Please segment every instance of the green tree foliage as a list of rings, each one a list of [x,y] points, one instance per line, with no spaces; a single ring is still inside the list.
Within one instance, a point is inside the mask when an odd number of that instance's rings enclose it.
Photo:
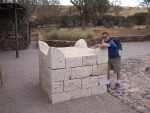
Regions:
[[[94,18],[97,18],[97,14],[104,13],[107,11],[109,5],[109,1],[107,0],[70,0],[70,1],[78,10],[81,17],[81,24],[83,29],[85,28],[86,24],[87,23]]]

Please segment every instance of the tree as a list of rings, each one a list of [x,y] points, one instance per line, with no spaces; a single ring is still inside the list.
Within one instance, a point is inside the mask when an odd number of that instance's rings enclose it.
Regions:
[[[139,5],[142,6],[146,6],[147,9],[149,13],[147,16],[147,21],[146,22],[148,27],[150,27],[150,0],[142,0],[142,3],[141,1]]]
[[[94,17],[98,18],[97,17],[97,14],[103,13],[107,11],[109,5],[109,1],[107,0],[70,0],[70,1],[78,10],[81,17],[81,21],[82,29],[84,29],[86,25],[86,23],[92,19]]]
[[[118,17],[121,10],[122,9],[120,5],[121,5],[121,1],[119,0],[114,0],[111,4],[112,9],[116,16]]]
[[[51,22],[54,22],[55,17],[59,15],[58,14],[60,11],[60,9],[58,5],[60,4],[59,0],[48,0],[50,1],[44,0],[42,3],[42,5],[40,5],[37,7],[36,14],[38,20],[43,20],[42,23],[43,24],[51,24]]]
[[[150,0],[142,0],[142,3],[141,1],[139,5],[142,6],[146,6],[146,7],[149,13],[150,11]]]

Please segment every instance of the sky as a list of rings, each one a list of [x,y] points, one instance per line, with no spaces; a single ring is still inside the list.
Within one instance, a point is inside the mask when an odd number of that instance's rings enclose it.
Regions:
[[[121,6],[128,6],[133,7],[138,6],[138,1],[140,0],[121,0],[121,4],[122,2]],[[62,5],[72,5],[70,2],[70,0],[58,0],[60,1]],[[110,2],[114,0],[109,0]]]

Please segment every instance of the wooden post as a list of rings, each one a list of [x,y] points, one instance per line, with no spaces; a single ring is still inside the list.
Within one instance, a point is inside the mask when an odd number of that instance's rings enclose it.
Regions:
[[[29,44],[31,44],[31,31],[30,24],[30,20],[29,22]]]
[[[16,44],[16,58],[19,58],[18,45],[18,30],[17,17],[17,9],[15,5],[14,9],[15,15],[15,32]]]
[[[1,87],[3,83],[2,78],[1,65],[0,63],[0,87]]]

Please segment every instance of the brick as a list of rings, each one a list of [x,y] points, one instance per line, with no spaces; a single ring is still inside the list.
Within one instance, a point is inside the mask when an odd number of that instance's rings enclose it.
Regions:
[[[80,67],[72,68],[72,72],[71,79],[80,78],[87,77],[91,75],[92,75],[92,66],[87,66],[83,67]]]
[[[52,93],[58,93],[63,92],[63,81],[59,82],[52,82]]]
[[[70,91],[78,89],[81,89],[81,79],[73,79],[75,80],[70,80],[64,81],[64,91]]]
[[[71,67],[75,67],[82,66],[82,57],[69,57],[71,58],[66,58],[66,68]]]
[[[64,101],[69,100],[71,99],[70,92],[65,92],[61,93],[58,93],[52,94],[52,104]]]
[[[82,89],[71,91],[70,92],[71,98],[78,98],[82,97],[91,96],[91,88],[86,88],[88,89]]]
[[[49,61],[47,62],[51,62],[50,63],[49,67],[52,69],[55,69],[66,68],[65,65],[66,65],[65,61],[65,57],[63,53],[58,49],[54,47],[52,47],[49,49],[48,58],[49,56]]]
[[[83,62],[83,66],[88,66],[95,65],[97,61],[97,55],[90,55],[88,56],[83,56],[82,58]]]
[[[99,55],[98,56],[97,64],[107,63],[108,61],[108,49],[103,49],[97,48],[94,50],[95,54]]]
[[[107,75],[100,75],[99,78],[99,85],[106,85],[107,77]]]
[[[56,81],[69,80],[71,76],[71,68],[66,68],[66,69],[52,70],[50,70],[50,74],[52,79],[52,81]]]
[[[103,73],[103,75],[106,74],[107,74],[108,70],[108,64],[107,63],[105,64],[95,65],[93,66],[93,70],[92,75],[102,75]]]
[[[82,80],[82,88],[88,88],[94,86],[98,86],[98,76],[94,76],[90,77],[84,78]]]

